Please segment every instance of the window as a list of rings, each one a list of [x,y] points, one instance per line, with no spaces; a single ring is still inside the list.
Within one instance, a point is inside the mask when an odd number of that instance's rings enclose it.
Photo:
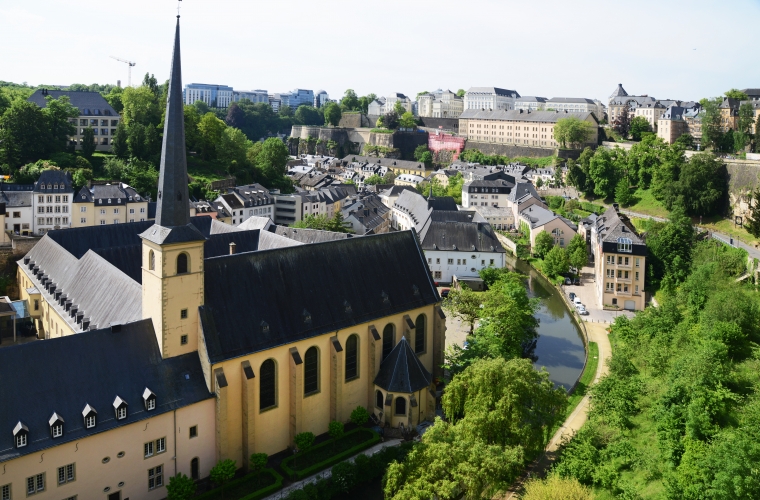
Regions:
[[[95,427],[96,421],[96,414],[92,414],[85,417],[85,425],[87,429]]]
[[[82,217],[81,219],[80,217],[80,223],[85,224],[86,222],[86,218]]]
[[[440,264],[440,258],[436,258],[436,264]]]
[[[149,270],[154,270],[155,268],[155,255],[153,250],[149,250],[148,264]]]
[[[437,279],[441,279],[442,277],[442,272],[440,271],[435,271],[434,274],[434,278]]]
[[[316,347],[312,346],[306,352],[304,358],[304,395],[307,396],[318,392],[319,388],[319,354]]]
[[[189,429],[189,438],[195,438],[198,436],[198,432],[197,425],[195,426],[191,426]]]
[[[188,272],[188,257],[186,253],[181,253],[177,258],[177,274],[182,274]]]
[[[63,424],[58,423],[58,424],[52,426],[52,437],[55,438],[61,437],[63,434]]]
[[[428,259],[428,264],[432,264],[432,258],[428,258],[427,261]]]
[[[641,259],[637,258],[635,260],[635,267],[640,267],[640,260]]]
[[[118,208],[114,208],[113,211],[114,214],[119,214],[119,210]]]
[[[181,319],[187,319],[188,315],[188,309],[182,309],[180,315]]]
[[[160,465],[155,467],[148,470],[148,486],[149,490],[150,490],[163,486],[163,469],[162,465]]]
[[[606,290],[611,292],[612,291],[614,286],[612,282],[607,282],[606,285]]]
[[[191,460],[191,479],[196,480],[200,479],[199,478],[199,459],[200,458],[196,457]]]
[[[188,342],[188,335],[182,335],[181,338],[181,345],[186,345]]]
[[[126,418],[127,414],[127,410],[126,405],[123,405],[118,408],[116,412],[116,416],[117,420],[120,420]]]
[[[260,371],[260,410],[264,410],[276,406],[276,368],[274,360],[268,359],[261,364]]]
[[[352,334],[346,341],[345,368],[345,380],[347,381],[358,377],[358,337],[356,334]]]
[[[453,265],[453,259],[451,258],[449,258],[447,263],[450,265]]]
[[[639,272],[637,272],[639,271],[635,272],[635,281],[638,281],[639,279]]]
[[[414,345],[415,353],[419,354],[425,352],[425,323],[426,317],[421,313],[417,318],[415,324],[415,334]]]
[[[45,490],[45,474],[41,473],[27,478],[27,496],[35,494],[41,492]]]
[[[24,432],[22,432],[16,435],[16,447],[19,448],[23,447],[27,445],[27,434]]]
[[[68,195],[64,195],[62,198],[63,203],[68,203]],[[63,190],[63,185],[62,188]]]
[[[614,256],[607,255],[606,259],[606,263],[614,266],[615,260]]]
[[[106,210],[104,209],[100,209],[100,213],[101,215],[105,215],[106,214]]]
[[[396,397],[395,402],[395,414],[398,415],[406,415],[406,399],[402,397]]]
[[[140,208],[140,213],[145,213],[145,208],[143,207]]]
[[[382,345],[382,359],[383,361],[392,350],[395,344],[395,330],[394,325],[389,323],[383,330]]]
[[[62,467],[58,467],[57,471],[58,483],[59,485],[74,481],[75,479],[75,467],[73,463]]]
[[[147,458],[153,456],[154,452],[154,443],[152,440],[151,442],[145,443],[144,446],[144,458]]]
[[[0,486],[0,500],[11,500],[11,484],[7,484],[5,485]]]
[[[380,390],[376,390],[376,398],[375,403],[376,407],[382,409],[383,407],[384,398],[382,393]]]

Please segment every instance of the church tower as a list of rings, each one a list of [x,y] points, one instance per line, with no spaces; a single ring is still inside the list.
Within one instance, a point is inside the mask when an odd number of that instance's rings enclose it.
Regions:
[[[155,224],[142,234],[142,315],[144,319],[151,318],[163,358],[171,357],[195,351],[198,347],[198,309],[204,302],[203,254],[205,238],[199,230],[190,223],[184,121],[184,107],[182,95],[179,15],[177,21],[164,127]]]

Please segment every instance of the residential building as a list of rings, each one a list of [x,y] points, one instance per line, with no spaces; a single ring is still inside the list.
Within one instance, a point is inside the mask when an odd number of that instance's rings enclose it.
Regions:
[[[429,218],[431,212],[435,210],[457,211],[457,206],[453,198],[449,197],[435,197],[429,196],[427,199],[415,190],[405,190],[400,192],[392,206],[391,225],[392,228],[399,231],[414,229],[419,233],[426,222]]]
[[[50,230],[71,227],[72,207],[74,191],[71,173],[60,170],[44,170],[34,186],[32,204],[35,217],[33,228],[34,234],[41,235]]]
[[[620,83],[610,97],[608,107],[609,121],[610,123],[614,122],[618,117],[623,109],[628,106],[629,118],[632,119],[635,115],[636,108],[644,105],[656,103],[656,99],[647,95],[637,96],[629,96]]]
[[[368,115],[382,115],[394,110],[397,102],[404,108],[405,112],[412,112],[412,102],[410,98],[401,93],[393,93],[383,98],[379,98],[369,104],[368,111]]]
[[[539,233],[545,231],[551,235],[554,241],[554,245],[564,248],[569,244],[572,237],[576,234],[578,229],[576,225],[571,221],[538,204],[533,204],[521,212],[520,211],[519,222],[525,233],[530,234],[530,239],[531,247],[535,247],[536,238]]]
[[[480,207],[507,207],[509,194],[515,186],[515,179],[508,175],[508,179],[486,180],[476,180],[465,183],[462,188],[462,208],[472,208],[476,210]]]
[[[345,222],[350,225],[355,234],[360,235],[380,234],[389,232],[390,228],[391,210],[385,205],[377,194],[361,196],[355,200],[347,202],[341,209],[341,213]]]
[[[418,108],[418,115],[422,117],[447,118],[458,118],[464,108],[464,100],[455,93],[448,90],[444,91],[439,89],[431,93],[420,94],[417,98]]]
[[[313,107],[320,108],[326,105],[329,101],[329,96],[327,92],[323,90],[319,90],[314,94],[314,98]]]
[[[591,228],[591,245],[594,261],[595,285],[600,304],[630,310],[643,310],[645,306],[645,283],[647,248],[645,242],[636,232],[632,224],[625,215],[619,213],[615,206],[598,217]]]
[[[545,101],[544,109],[549,110],[573,112],[574,113],[594,113],[599,122],[604,116],[604,110],[602,105],[597,101],[586,98],[577,98],[555,97]]]
[[[405,186],[416,186],[426,179],[418,175],[410,174],[402,174],[397,176],[394,180],[394,185]]]
[[[520,110],[506,111],[502,110],[494,111],[482,111],[474,109],[466,109],[460,117],[459,126],[460,135],[466,136],[470,141],[493,143],[513,144],[531,146],[556,148],[560,144],[554,139],[553,130],[558,120],[571,116],[590,123],[593,128],[593,133],[585,145],[594,147],[598,141],[598,121],[593,114],[588,112],[578,113],[547,111],[539,111],[533,112]]]
[[[760,88],[746,88],[741,90],[741,92],[745,93],[748,97],[750,101],[753,101],[760,100]]]
[[[653,131],[657,133],[659,120],[667,108],[660,101],[655,101],[653,102],[647,102],[637,106],[634,110],[634,117],[642,117],[646,119]]]
[[[673,144],[682,134],[689,134],[693,136],[698,143],[701,139],[701,121],[702,111],[701,106],[697,103],[689,107],[680,106],[675,104],[668,107],[658,120],[657,135],[668,144]]]
[[[269,98],[268,94],[266,90],[241,90],[239,91],[233,91],[233,101],[238,102],[245,99],[249,100],[253,103],[269,103]]]
[[[729,130],[737,130],[738,124],[740,102],[736,99],[725,97],[719,107],[721,118],[721,131],[725,133]]]
[[[293,110],[297,109],[300,105],[314,106],[315,99],[315,95],[313,90],[301,89],[296,89],[290,92],[289,105]]]
[[[302,220],[306,216],[318,216],[323,215],[329,218],[333,217],[336,211],[341,211],[344,200],[356,195],[356,187],[352,185],[335,185],[312,191],[302,191],[289,194],[282,194],[272,190],[275,203],[275,213],[274,222],[279,225],[291,225]]]
[[[521,96],[516,91],[493,87],[472,87],[466,91],[464,98],[464,110],[480,110],[491,111],[504,110],[506,111],[515,109],[515,101]]]
[[[84,186],[75,196],[72,204],[71,227],[84,227],[97,225],[120,224],[131,222],[141,222],[149,220],[148,207],[149,199],[142,196],[133,188],[123,183],[106,184],[96,184],[90,187]]]
[[[111,144],[121,117],[108,103],[99,92],[60,91],[58,90],[38,89],[27,100],[43,108],[47,105],[46,97],[57,99],[64,96],[68,97],[71,105],[79,110],[79,117],[68,120],[75,128],[75,134],[69,137],[69,145],[81,150],[84,131],[87,127],[92,129],[96,146],[96,151],[111,151]]]
[[[534,111],[545,110],[546,106],[547,98],[543,97],[531,96],[523,96],[515,99],[514,109],[517,110],[530,111]]]
[[[478,277],[480,270],[490,267],[503,268],[505,264],[505,251],[499,242],[491,226],[474,211],[433,210],[420,229],[419,236],[424,254],[433,277],[438,283],[451,283],[454,277]]]
[[[353,163],[370,164],[385,167],[396,175],[407,174],[412,174],[425,178],[433,173],[432,166],[428,167],[423,163],[415,161],[400,160],[391,158],[380,158],[355,155],[348,155],[341,160],[343,166]]]
[[[218,108],[227,108],[233,100],[233,88],[229,86],[213,84],[192,83],[186,85],[184,91],[184,104],[191,105],[200,100],[211,107]]]
[[[229,188],[214,201],[212,206],[216,213],[216,220],[234,226],[238,226],[252,216],[268,217],[274,220],[275,208],[275,198],[268,189],[259,184],[252,184]]]
[[[429,388],[442,374],[445,316],[416,233],[407,231],[305,244],[266,230],[242,230],[206,217],[190,217],[184,128],[178,20],[168,91],[159,181],[155,223],[149,221],[49,231],[18,264],[17,277],[24,307],[34,318],[40,340],[0,348],[0,380],[13,382],[0,385],[0,427],[6,430],[0,442],[3,496],[39,495],[43,498],[165,498],[168,478],[180,473],[202,480],[217,461],[231,459],[246,468],[251,453],[285,453],[300,432],[324,433],[330,421],[347,421],[357,405],[366,408],[384,426],[412,428],[421,421],[435,416],[436,396]]]
[[[33,234],[34,228],[34,224],[33,193],[34,185],[7,184],[0,181],[0,204],[5,205],[5,216],[4,227],[5,231],[9,231],[16,235],[21,235],[28,236]]]

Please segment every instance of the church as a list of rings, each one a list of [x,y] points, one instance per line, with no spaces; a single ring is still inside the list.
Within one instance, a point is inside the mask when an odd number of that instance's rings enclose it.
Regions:
[[[190,217],[180,62],[180,29],[178,16],[166,110],[155,221],[75,228],[48,232],[18,264],[17,277],[20,291],[36,326],[38,339],[0,348],[0,498],[85,499],[165,498],[168,479],[179,472],[201,480],[220,459],[232,459],[245,468],[251,453],[275,454],[289,448],[298,432],[326,433],[330,420],[348,421],[351,411],[361,405],[387,426],[412,426],[435,415],[434,377],[441,376],[446,322],[439,296],[414,230],[306,244],[263,230],[229,226],[205,217]]]

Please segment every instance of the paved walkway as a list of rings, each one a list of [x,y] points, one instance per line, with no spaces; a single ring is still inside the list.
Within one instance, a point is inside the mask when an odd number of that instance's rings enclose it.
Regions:
[[[563,440],[571,438],[586,422],[590,399],[590,395],[586,394],[579,404],[558,430],[549,442],[543,455],[535,462],[529,466],[526,474],[516,482],[503,498],[505,500],[513,499],[525,481],[531,477],[542,477],[557,458],[557,452]],[[596,342],[599,349],[599,363],[592,385],[597,383],[601,377],[607,374],[609,370],[607,362],[611,355],[611,347],[606,329],[609,325],[602,323],[586,323],[586,328],[591,342]]]
[[[575,293],[581,300],[589,314],[583,317],[585,323],[612,323],[618,315],[626,315],[633,318],[634,313],[630,311],[620,310],[621,311],[604,310],[596,292],[596,285],[594,275],[594,268],[591,266],[585,266],[581,271],[581,285],[561,285],[562,293],[569,299],[569,293]]]
[[[264,498],[263,500],[278,500],[286,498],[293,490],[302,489],[306,484],[316,483],[317,481],[331,477],[332,468],[329,468],[309,477],[291,484],[277,492]],[[353,462],[354,458],[359,455],[366,455],[370,456],[382,449],[389,446],[395,446],[401,443],[402,439],[389,439],[363,451],[345,461]]]

